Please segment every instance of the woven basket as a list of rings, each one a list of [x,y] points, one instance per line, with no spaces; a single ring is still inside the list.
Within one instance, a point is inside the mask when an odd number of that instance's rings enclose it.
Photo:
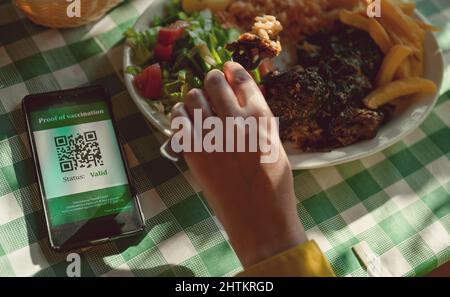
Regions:
[[[68,17],[67,12],[68,6],[73,2],[68,2],[65,0],[15,0],[16,4],[28,18],[37,24],[53,28],[64,28],[77,27],[94,21],[100,18],[110,9],[122,2],[124,0],[79,0],[81,5],[81,17]]]

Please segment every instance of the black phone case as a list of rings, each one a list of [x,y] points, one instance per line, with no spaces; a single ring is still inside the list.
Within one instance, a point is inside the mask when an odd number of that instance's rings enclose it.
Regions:
[[[136,235],[143,231],[145,227],[141,208],[136,193],[135,187],[132,181],[127,161],[115,122],[109,95],[106,89],[100,86],[87,87],[53,92],[29,95],[23,99],[22,104],[36,173],[38,177],[38,185],[45,216],[50,245],[54,250],[62,252],[100,244],[120,238]],[[106,102],[110,113],[120,152],[134,201],[135,209],[125,220],[125,226],[115,221],[116,215],[107,216],[93,219],[86,221],[77,222],[56,227],[51,226],[48,213],[47,201],[44,194],[45,190],[43,187],[42,178],[33,133],[30,126],[29,115],[32,109],[42,106],[47,106],[53,100],[61,100],[63,99],[83,103],[83,96],[94,95]]]

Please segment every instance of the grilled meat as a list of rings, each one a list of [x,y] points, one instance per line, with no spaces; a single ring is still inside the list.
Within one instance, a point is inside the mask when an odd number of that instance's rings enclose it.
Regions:
[[[299,122],[305,123],[309,126],[314,127],[318,127],[316,121],[317,115],[322,112],[321,108],[316,104],[320,101],[318,98],[329,97],[329,91],[323,78],[318,73],[317,69],[313,68],[306,69],[301,66],[298,66],[288,71],[281,73],[272,73],[265,79],[264,84],[268,101],[273,113],[280,118],[280,130],[282,138],[288,138],[291,133],[290,128],[295,124]]]
[[[241,64],[245,69],[250,70],[256,69],[263,59],[276,57],[281,53],[282,47],[278,35],[283,29],[281,24],[275,17],[266,15],[255,19],[255,23],[251,32],[248,32],[241,35],[238,41],[227,45],[227,49],[233,53],[233,60]]]
[[[344,59],[348,63],[356,65],[369,80],[373,81],[378,71],[383,59],[383,54],[379,48],[367,32],[336,22],[331,29],[327,28],[307,37],[298,49],[298,56],[299,64],[305,67],[318,65],[321,61],[325,62],[332,57]]]
[[[291,141],[297,144],[299,148],[305,151],[324,151],[349,145],[359,141],[374,138],[379,128],[388,118],[393,109],[388,106],[380,110],[372,111],[364,107],[362,99],[371,92],[373,88],[372,83],[383,59],[383,54],[367,33],[338,23],[329,31],[323,31],[310,36],[299,49],[298,55],[300,65],[281,73],[272,73],[264,79],[267,101],[275,116],[280,117],[280,135],[284,141]]]
[[[383,110],[375,111],[364,108],[360,108],[349,106],[340,114],[332,119],[329,126],[329,132],[331,139],[335,140],[336,146],[346,146],[364,140],[371,139],[375,137],[380,126],[386,121],[389,110]]]

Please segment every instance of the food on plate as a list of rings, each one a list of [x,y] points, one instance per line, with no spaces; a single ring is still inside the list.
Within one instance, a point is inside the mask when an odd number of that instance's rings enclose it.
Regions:
[[[367,33],[337,22],[331,30],[324,30],[307,37],[298,50],[298,60],[299,66],[280,72],[270,74],[264,78],[263,83],[268,103],[275,115],[280,117],[280,133],[283,140],[295,142],[302,151],[324,151],[354,143],[363,140],[373,138],[382,124],[389,119],[392,108],[388,107],[373,111],[365,107],[361,99],[368,95],[373,88],[372,83],[382,62],[383,56],[381,51]]]
[[[369,24],[368,29],[370,35],[380,48],[385,54],[391,49],[393,45],[391,40],[385,29],[383,27],[375,18],[373,18],[369,20]]]
[[[279,38],[279,34],[283,29],[282,24],[273,16],[266,15],[255,18],[255,22],[251,30],[253,31],[242,34],[237,41],[227,45],[227,49],[233,52],[233,60],[239,63],[248,70],[253,70],[259,66],[262,60],[268,58],[270,59],[278,56],[282,52],[282,47]]]
[[[149,99],[154,100],[160,99],[162,95],[163,81],[162,72],[159,64],[158,63],[151,65],[146,68],[140,73],[135,77],[135,84],[138,89],[142,92],[143,96]]]
[[[422,78],[424,69],[424,44],[426,31],[437,31],[435,27],[424,23],[413,16],[415,4],[411,3],[406,3],[395,0],[381,0],[381,17],[374,19],[369,18],[365,11],[365,7],[360,5],[355,5],[351,12],[342,10],[340,16],[341,21],[346,18],[350,19],[349,15],[353,16],[358,15],[359,22],[352,20],[345,23],[357,28],[367,30],[385,54],[384,60],[378,72],[375,84],[379,89],[375,89],[368,97],[363,100],[367,107],[373,109],[383,105],[407,95],[421,95],[436,92],[436,86],[432,81],[428,81]],[[420,82],[418,86],[414,87],[408,85],[413,81]],[[361,23],[366,23],[359,18],[362,18],[369,22],[367,29]]]
[[[415,4],[413,3],[407,3],[401,2],[398,4],[400,8],[406,15],[411,16],[413,15],[416,8]]]
[[[264,87],[269,105],[276,116],[280,117],[280,133],[283,139],[293,142],[303,151],[320,151],[332,149],[375,137],[378,130],[392,115],[395,107],[391,102],[400,98],[406,101],[408,96],[419,96],[437,92],[436,85],[431,81],[422,78],[424,66],[424,39],[426,31],[437,29],[430,25],[426,25],[412,17],[411,8],[413,4],[403,5],[399,2],[390,0],[381,0],[382,18],[369,18],[363,1],[341,0],[342,7],[335,2],[332,9],[337,10],[328,14],[335,21],[330,25],[323,27],[329,32],[328,36],[318,33],[310,34],[300,42],[298,62],[303,68],[296,68],[270,75],[264,81]],[[305,90],[308,86],[316,90],[324,88],[319,96],[313,96]],[[357,31],[346,30],[336,30],[343,24],[352,27]],[[332,54],[324,54],[323,48],[327,49],[331,44]],[[362,35],[359,39],[354,37],[355,31]],[[329,71],[323,71],[324,65],[329,65]],[[316,79],[306,79],[313,74]]]
[[[232,59],[231,52],[226,49],[226,45],[236,40],[240,33],[234,29],[226,29],[220,25],[210,10],[205,10],[188,14],[182,10],[179,1],[171,1],[166,10],[166,15],[162,18],[156,18],[147,30],[139,32],[131,28],[126,32],[127,44],[131,47],[132,57],[135,66],[127,68],[126,72],[135,75],[134,83],[141,95],[148,99],[150,105],[159,111],[167,113],[171,110],[172,106],[178,102],[183,101],[186,94],[190,89],[202,87],[204,77],[212,69],[220,69],[224,63]]]
[[[340,11],[339,18],[341,22],[350,26],[352,26],[362,30],[368,31],[369,29],[369,19],[364,17],[364,16],[357,12],[351,12],[347,10],[344,9]]]
[[[393,81],[396,72],[405,59],[412,53],[412,48],[401,45],[395,45],[389,50],[379,70],[376,80],[376,86],[381,87]]]
[[[407,100],[436,92],[437,88],[433,82],[423,78],[424,70],[424,44],[427,31],[438,31],[435,27],[419,20],[414,16],[415,4],[398,0],[381,0],[381,17],[372,18],[368,16],[366,0],[201,0],[170,0],[164,16],[154,20],[147,30],[140,32],[130,29],[126,32],[127,42],[131,49],[134,65],[125,71],[135,76],[134,81],[136,87],[149,104],[159,111],[168,114],[174,104],[181,101],[190,89],[202,87],[205,74],[213,69],[222,69],[225,62],[233,60],[242,64],[253,76],[261,88],[274,115],[280,118],[280,134],[283,140],[293,142],[300,150],[311,152],[331,150],[375,137],[381,126],[395,116],[396,100]]]
[[[284,28],[283,35],[290,39],[299,39],[303,36],[317,31],[317,28],[321,28],[327,24],[327,15],[330,3],[334,0],[297,0],[293,1],[279,0],[238,0],[231,3],[226,11],[235,22],[246,31],[250,30],[256,17],[263,15],[271,15],[275,17],[279,20]]]
[[[366,106],[371,109],[376,109],[395,99],[410,95],[419,94],[432,94],[437,91],[437,87],[432,81],[421,78],[415,77],[407,78],[401,80],[397,80],[375,90],[366,97],[363,101]]]

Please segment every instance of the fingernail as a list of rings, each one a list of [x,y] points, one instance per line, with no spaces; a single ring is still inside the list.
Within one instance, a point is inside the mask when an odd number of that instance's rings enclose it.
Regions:
[[[173,106],[173,110],[179,110],[183,107],[183,103],[179,102],[177,103]]]

